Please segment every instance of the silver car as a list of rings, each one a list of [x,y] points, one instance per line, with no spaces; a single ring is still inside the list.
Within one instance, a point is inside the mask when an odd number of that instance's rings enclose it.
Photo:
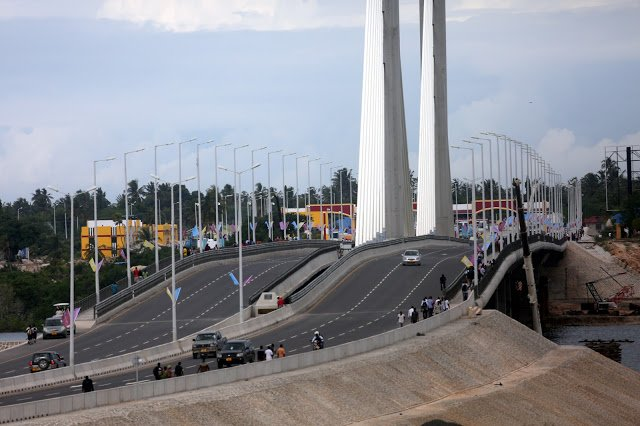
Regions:
[[[405,251],[402,255],[402,264],[405,265],[421,265],[421,255],[419,251],[414,249],[409,249],[411,250],[405,250]]]
[[[42,331],[43,339],[56,338],[67,338],[67,328],[63,324],[61,316],[54,316],[46,319]]]

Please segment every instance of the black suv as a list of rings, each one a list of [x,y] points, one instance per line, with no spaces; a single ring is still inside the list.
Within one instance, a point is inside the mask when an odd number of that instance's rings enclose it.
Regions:
[[[204,359],[208,357],[216,357],[218,351],[221,350],[227,339],[220,334],[219,330],[214,332],[208,332],[200,333],[193,339],[192,348],[192,353],[193,359],[200,357]]]
[[[255,348],[250,340],[233,340],[231,341],[227,341],[217,355],[218,368],[222,368],[224,365],[243,364],[247,362],[255,362]]]
[[[33,354],[32,359],[29,363],[30,371],[32,373],[49,369],[64,367],[67,365],[64,359],[59,353],[55,352],[41,352]]]

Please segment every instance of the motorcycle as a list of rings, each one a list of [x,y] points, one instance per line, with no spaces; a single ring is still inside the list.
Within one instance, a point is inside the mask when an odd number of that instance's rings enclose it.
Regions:
[[[312,341],[313,350],[317,350],[325,348],[324,347],[324,342],[321,340],[317,339]]]

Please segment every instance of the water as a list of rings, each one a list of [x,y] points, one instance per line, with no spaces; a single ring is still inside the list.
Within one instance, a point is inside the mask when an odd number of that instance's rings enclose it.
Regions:
[[[629,340],[633,341],[632,343],[622,342],[619,343],[621,351],[621,364],[640,372],[640,325],[627,325],[589,326],[562,326],[552,328],[545,333],[545,337],[558,344],[563,345],[587,346],[582,340],[601,340],[605,341],[614,340]]]

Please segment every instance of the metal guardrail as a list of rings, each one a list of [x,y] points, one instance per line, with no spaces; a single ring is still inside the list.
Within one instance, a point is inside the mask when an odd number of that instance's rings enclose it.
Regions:
[[[98,317],[114,309],[129,300],[142,294],[168,279],[171,272],[171,266],[167,266],[159,271],[143,279],[129,287],[121,290],[102,301],[94,307],[96,316]],[[312,240],[300,240],[296,241],[267,243],[257,245],[243,246],[243,255],[248,256],[261,254],[269,252],[302,249],[303,248],[316,248],[336,245],[334,241]],[[175,262],[176,273],[189,269],[201,264],[216,260],[235,259],[238,255],[238,247],[231,247],[217,250],[211,250],[201,253],[194,254]]]
[[[311,260],[323,254],[339,249],[339,243],[336,241],[331,241],[336,244],[332,244],[330,247],[321,248],[313,252],[271,281],[254,292],[249,298],[249,304],[255,303],[259,298],[262,293],[270,291],[285,280],[296,271],[304,267]]]

